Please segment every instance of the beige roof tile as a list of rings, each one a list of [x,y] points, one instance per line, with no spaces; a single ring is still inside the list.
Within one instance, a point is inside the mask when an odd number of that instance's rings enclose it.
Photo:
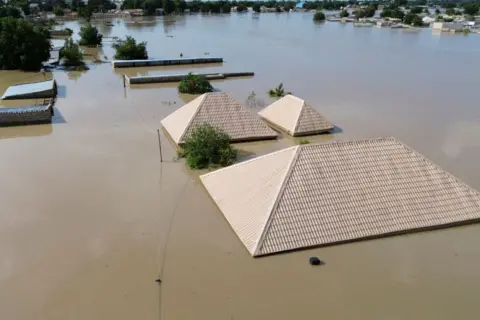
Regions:
[[[210,173],[201,177],[208,191],[251,254],[256,256],[314,246],[332,244],[458,224],[477,221],[480,217],[480,194],[392,137],[368,140],[297,146],[290,148]],[[270,205],[272,194],[276,197],[274,205]],[[270,178],[262,180],[260,173]],[[262,228],[260,237],[258,228]],[[249,228],[256,228],[254,233]]]
[[[288,95],[273,103],[258,113],[263,118],[275,126],[289,133],[290,135],[297,136],[313,134],[325,132],[332,130],[335,127],[312,107],[302,99],[299,98],[292,95]]]
[[[192,131],[196,125],[205,124],[209,124],[222,130],[230,136],[232,141],[241,141],[271,139],[277,137],[277,133],[262,122],[258,117],[251,113],[243,106],[232,98],[229,94],[222,92],[216,92],[214,93],[206,93],[176,111],[161,121],[162,124],[177,144],[181,144]]]
[[[221,210],[229,213],[226,217],[228,221],[249,251],[253,252],[257,246],[273,207],[278,197],[282,183],[288,171],[289,165],[296,153],[296,147],[280,150],[270,155],[231,166],[232,170],[221,169],[211,173],[201,176],[201,180],[208,190],[216,190],[212,196]],[[228,187],[224,186],[226,182],[244,181],[246,177],[252,183],[229,183]]]

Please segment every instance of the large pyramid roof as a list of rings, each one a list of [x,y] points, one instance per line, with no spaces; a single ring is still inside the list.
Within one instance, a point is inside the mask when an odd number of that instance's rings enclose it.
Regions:
[[[258,113],[261,117],[274,125],[294,136],[314,134],[325,132],[332,130],[335,127],[310,105],[302,99],[299,98],[292,95],[286,95],[286,96],[278,100],[265,108]]]
[[[332,244],[415,231],[451,226],[480,220],[480,194],[392,137],[368,140],[294,146],[200,176],[202,182],[242,242],[253,256],[265,255],[307,247]]]
[[[217,92],[213,93],[206,93],[200,96],[188,103],[165,118],[161,122],[172,138],[178,144],[183,143],[185,138],[189,135],[194,127],[201,124],[209,124],[222,130],[228,134],[233,142],[255,140],[272,139],[277,137],[277,133],[266,125],[256,116],[251,113],[243,106],[232,98],[229,94],[222,92]]]

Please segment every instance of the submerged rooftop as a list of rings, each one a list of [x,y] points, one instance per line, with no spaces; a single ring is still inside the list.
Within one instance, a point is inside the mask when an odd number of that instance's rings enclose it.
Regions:
[[[51,80],[38,82],[36,82],[19,84],[8,87],[4,94],[0,99],[4,100],[21,99],[51,98],[56,97],[56,83],[54,79]]]
[[[314,246],[326,245],[474,222],[480,218],[480,194],[405,145],[393,138],[381,138],[369,140],[294,146],[203,175],[201,180],[231,226],[252,256],[258,256]]]
[[[309,104],[304,100],[292,95],[286,95],[265,108],[258,113],[263,118],[275,126],[287,132],[291,135],[296,136],[308,135],[326,132],[334,129],[334,126]]]
[[[277,133],[265,124],[255,115],[250,112],[242,105],[233,99],[229,94],[222,92],[212,92],[203,94],[185,105],[160,121],[176,144],[182,144],[185,139],[196,125],[207,124],[211,125],[220,129],[227,133],[233,142],[269,139],[273,139],[277,137]]]

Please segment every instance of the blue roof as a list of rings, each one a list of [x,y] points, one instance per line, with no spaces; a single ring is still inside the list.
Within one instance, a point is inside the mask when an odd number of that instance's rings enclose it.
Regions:
[[[301,1],[297,3],[295,7],[298,8],[303,8],[304,3],[305,2]]]

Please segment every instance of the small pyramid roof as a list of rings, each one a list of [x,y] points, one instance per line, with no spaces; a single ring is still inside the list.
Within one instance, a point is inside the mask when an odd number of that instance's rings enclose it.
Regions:
[[[231,226],[250,253],[254,256],[265,255],[307,247],[332,244],[475,222],[480,220],[480,194],[392,137],[367,140],[294,146],[200,176],[201,180]]]
[[[290,135],[297,136],[313,134],[325,132],[332,130],[335,127],[310,105],[304,100],[292,95],[287,95],[261,110],[258,114],[267,121],[289,133]]]
[[[183,143],[185,139],[191,132],[196,125],[205,124],[209,124],[222,130],[228,134],[233,142],[240,141],[272,139],[277,137],[277,133],[266,125],[256,116],[250,112],[243,106],[232,98],[229,94],[222,92],[216,92],[212,93],[206,93],[198,97],[177,110],[165,118],[161,122],[172,138],[178,144]]]

